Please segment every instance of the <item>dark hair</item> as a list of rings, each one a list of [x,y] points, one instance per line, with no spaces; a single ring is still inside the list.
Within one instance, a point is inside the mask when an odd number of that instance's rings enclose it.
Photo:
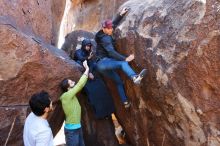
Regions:
[[[85,49],[85,47],[88,46],[92,47],[92,43],[90,39],[85,38],[82,42],[82,47],[81,47],[84,51]]]
[[[33,95],[32,96],[30,100],[29,99],[29,104],[31,109],[34,114],[38,116],[42,116],[44,113],[44,111],[46,107],[50,107],[50,103],[51,103],[50,97],[48,93],[44,91],[39,92],[41,93],[37,93]]]
[[[67,92],[69,87],[68,79],[65,78],[61,83],[60,86],[63,92]]]

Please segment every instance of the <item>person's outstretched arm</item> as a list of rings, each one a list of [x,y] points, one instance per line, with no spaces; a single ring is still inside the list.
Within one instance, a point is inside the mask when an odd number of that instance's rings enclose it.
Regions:
[[[85,85],[88,79],[89,69],[88,64],[87,66],[87,61],[85,61],[84,60],[83,65],[85,69],[85,71],[78,82],[73,88],[66,92],[67,96],[72,97],[74,97],[78,92],[82,90],[82,89]]]
[[[113,22],[113,28],[115,29],[123,18],[128,11],[128,8],[124,7],[126,8],[123,8],[121,12],[118,14],[117,14],[115,18],[114,17],[112,24]]]

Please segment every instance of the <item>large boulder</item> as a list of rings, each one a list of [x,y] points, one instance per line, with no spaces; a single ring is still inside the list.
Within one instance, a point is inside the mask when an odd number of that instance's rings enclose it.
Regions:
[[[118,110],[118,114],[133,145],[139,146],[148,145],[158,145],[174,146],[178,145],[193,146],[207,145],[210,146],[220,145],[219,138],[220,129],[218,108],[220,104],[219,96],[220,96],[220,38],[220,2],[215,0],[205,1],[207,0],[153,0],[155,1],[130,0],[123,4],[122,7],[126,6],[130,8],[130,11],[120,26],[117,32],[119,52],[126,54],[135,53],[135,61],[131,64],[135,70],[139,71],[143,68],[148,68],[148,74],[140,86],[135,86],[124,77],[127,93],[132,103],[131,111]]]
[[[114,15],[121,4],[125,2],[121,7],[127,6],[131,9],[116,31],[117,45],[118,51],[124,54],[135,53],[135,59],[130,65],[138,72],[143,68],[148,68],[148,73],[140,86],[135,86],[122,72],[120,74],[125,83],[125,88],[132,105],[130,109],[126,110],[121,103],[115,85],[110,80],[108,83],[113,95],[116,107],[117,115],[132,145],[137,146],[153,145],[174,146],[178,145],[193,146],[220,146],[219,137],[220,130],[218,109],[220,104],[219,98],[220,94],[220,58],[219,54],[220,40],[220,0],[145,0],[111,1],[77,0],[68,5],[68,12],[65,16],[64,35],[76,29],[82,29],[90,31],[98,31],[101,21]],[[56,44],[58,29],[62,15],[64,5],[64,1],[13,1],[1,0],[0,5],[0,33],[0,108],[1,112],[0,137],[0,143],[8,145],[22,145],[22,132],[24,120],[28,113],[28,102],[30,95],[43,89],[50,93],[54,101],[58,100],[60,93],[58,84],[65,76],[77,80],[81,73],[75,63],[69,59],[66,54],[47,44]],[[112,131],[111,121],[105,121],[105,127],[93,118],[88,105],[83,108],[83,123],[85,127],[86,143],[104,144],[97,138],[107,136],[102,134],[102,130],[107,127],[111,137]],[[55,134],[63,122],[63,114],[59,103],[51,117],[50,123]],[[114,138],[104,142],[105,145],[115,143]],[[95,136],[96,140],[92,141],[89,136]],[[87,102],[82,99],[81,103]],[[95,132],[96,129],[104,128]]]
[[[93,45],[92,48],[92,50],[95,50],[96,44],[94,39],[94,35],[93,33],[82,30],[76,30],[74,31],[69,33],[65,36],[65,40],[63,44],[62,45],[61,49],[65,51],[73,60],[74,58],[74,54],[76,50],[81,49],[82,41],[85,39],[90,39]]]
[[[57,43],[60,25],[61,21],[64,11],[66,1],[65,0],[59,1],[61,0],[35,0],[37,1],[23,0],[15,1],[1,0],[0,3],[0,16],[1,18],[5,23],[9,23],[15,27],[19,29],[24,33],[28,35],[37,37],[45,41],[50,44],[56,45]]]
[[[0,44],[1,48],[0,55],[0,71],[0,87],[1,85],[0,94],[1,112],[4,116],[1,116],[1,143],[5,143],[8,136],[9,140],[8,144],[19,143],[16,139],[21,139],[22,131],[22,127],[24,123],[25,118],[27,114],[28,103],[30,96],[34,93],[39,91],[44,90],[49,92],[53,101],[57,101],[60,95],[59,84],[61,80],[65,77],[70,77],[76,80],[79,76],[80,72],[77,65],[66,55],[66,53],[42,42],[41,42],[35,38],[30,37],[19,31],[9,25],[0,25],[0,30],[1,34],[0,39]],[[53,122],[56,127],[56,123],[58,120]]]
[[[66,53],[50,45],[55,43],[56,38],[63,12],[65,1],[29,1],[25,0],[19,1],[4,1],[0,1],[0,35],[0,102],[1,118],[0,131],[0,143],[3,145],[23,145],[22,138],[24,120],[30,111],[28,107],[28,102],[31,95],[36,92],[43,90],[48,91],[51,97],[54,102],[58,101],[60,95],[59,84],[63,78],[68,77],[76,80],[80,77],[80,72],[77,65],[66,55]],[[50,121],[54,134],[58,131],[61,126],[64,119],[60,104],[57,105],[51,119],[55,117],[58,119]],[[56,8],[59,3],[59,8]]]
[[[118,117],[124,128],[131,143],[136,146],[155,145],[173,146],[180,145],[193,146],[206,145],[211,146],[220,145],[219,139],[220,127],[218,120],[219,114],[218,109],[220,102],[219,98],[220,94],[219,83],[220,85],[220,59],[219,55],[220,39],[220,2],[217,0],[149,0],[129,0],[120,7],[129,7],[130,11],[118,28],[116,32],[118,51],[125,54],[135,53],[135,59],[130,65],[138,72],[143,68],[148,68],[148,74],[140,86],[135,86],[122,72],[121,75],[124,81],[127,94],[132,103],[130,110],[125,110],[120,101],[114,84],[110,81],[108,83],[115,98]],[[106,9],[102,9],[101,5],[91,13],[91,8],[98,3],[89,1],[74,1],[69,16],[76,15],[74,18],[74,28],[90,29],[96,31],[100,28],[99,21],[115,14],[116,10],[113,8],[119,8],[115,1],[109,1],[110,3]],[[90,23],[91,18],[97,23]],[[109,2],[104,1],[102,6]],[[99,13],[100,9],[103,10],[102,14]],[[107,12],[110,12],[105,15],[101,15]],[[68,31],[71,28],[66,27]]]
[[[101,24],[102,21],[106,19],[111,19],[116,13],[120,5],[127,0],[78,0],[69,0],[71,1],[67,1],[66,8],[66,13],[64,14],[63,21],[64,22],[62,26],[61,38],[63,38],[68,34],[73,31],[78,30],[82,30],[90,32],[95,32],[100,28]],[[64,43],[64,38],[63,41]]]
[[[35,38],[30,37],[18,30],[9,25],[4,25],[0,24],[0,34],[1,32],[0,41],[1,50],[0,53],[0,98],[0,109],[2,114],[0,122],[0,143],[10,145],[22,145],[22,133],[24,121],[29,111],[28,108],[28,102],[31,95],[42,90],[48,91],[53,101],[56,102],[59,98],[61,92],[59,88],[59,84],[66,76],[75,80],[79,78],[81,72],[80,72],[76,63],[71,60],[66,54],[66,53],[42,42],[41,42]],[[52,129],[59,129],[63,121],[62,111],[60,108],[59,112],[54,113],[55,117],[60,117],[55,120],[51,121]]]

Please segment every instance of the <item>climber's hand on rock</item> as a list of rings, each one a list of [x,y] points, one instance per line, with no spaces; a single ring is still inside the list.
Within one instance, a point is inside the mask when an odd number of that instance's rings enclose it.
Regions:
[[[125,15],[128,11],[129,9],[126,7],[124,7],[120,13],[120,17],[121,16]]]
[[[125,61],[129,62],[133,60],[134,60],[134,54],[132,54],[128,56],[125,60]]]

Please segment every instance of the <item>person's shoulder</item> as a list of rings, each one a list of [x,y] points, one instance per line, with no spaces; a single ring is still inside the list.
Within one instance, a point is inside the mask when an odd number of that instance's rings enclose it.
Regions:
[[[104,31],[100,30],[94,35],[98,36],[102,34],[104,33],[102,32]]]
[[[62,101],[65,96],[66,92],[62,93],[62,95],[60,97],[61,103]]]
[[[35,120],[36,116],[32,111],[27,117],[25,121],[25,123],[28,123],[30,120],[31,122]]]
[[[97,38],[101,38],[106,36],[106,34],[102,31],[104,30],[101,30],[97,32],[95,36]]]
[[[76,49],[75,52],[82,52],[84,50],[80,49]]]
[[[36,134],[39,130],[40,131],[47,129],[48,125],[49,125],[47,121],[47,120],[35,115],[33,112],[31,112],[26,119],[25,123],[25,127],[29,129],[30,130],[32,130],[36,132]]]
[[[100,39],[104,42],[111,42],[112,40],[111,36],[109,35],[105,35]]]
[[[76,51],[75,49],[75,54],[77,54],[77,55],[81,53],[82,53],[82,49],[77,49]]]
[[[60,101],[63,102],[65,100],[66,101],[70,95],[69,93],[75,88],[71,88],[71,89],[63,93],[60,97]]]

